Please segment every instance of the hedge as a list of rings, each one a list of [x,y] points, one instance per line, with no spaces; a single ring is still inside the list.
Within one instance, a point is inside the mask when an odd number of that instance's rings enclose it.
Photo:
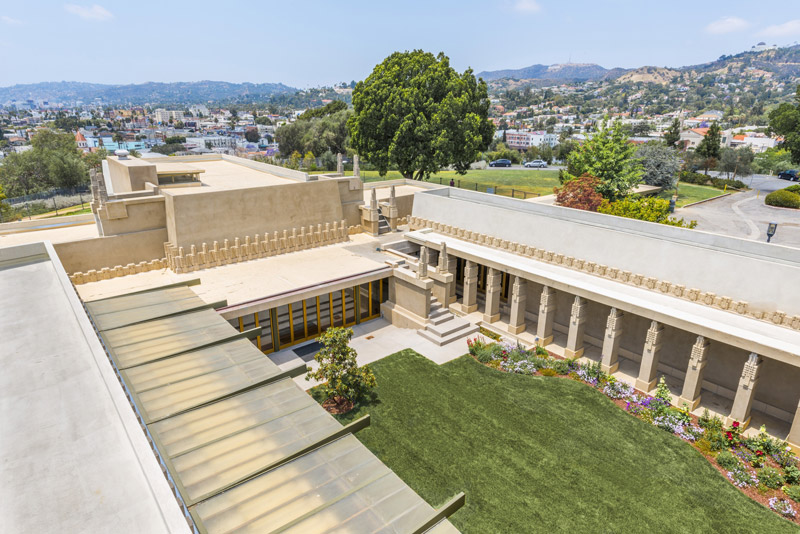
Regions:
[[[784,189],[785,190],[779,190],[768,194],[765,198],[765,204],[772,206],[790,208],[800,209],[800,195]]]

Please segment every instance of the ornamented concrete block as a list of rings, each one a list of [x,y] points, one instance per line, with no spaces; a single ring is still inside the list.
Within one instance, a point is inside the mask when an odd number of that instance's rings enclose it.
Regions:
[[[690,301],[696,302],[698,299],[700,295],[700,290],[695,288],[691,288],[688,292],[688,297]]]
[[[684,403],[688,405],[690,410],[696,409],[701,400],[701,389],[703,378],[704,369],[707,364],[710,344],[709,340],[702,336],[698,336],[692,348],[684,382],[682,393],[678,401],[678,406],[683,406]]]
[[[623,312],[615,308],[611,308],[607,321],[606,328],[603,340],[601,363],[601,369],[607,373],[613,373],[617,371],[619,366],[619,347],[623,331]]]
[[[744,365],[735,396],[732,409],[730,414],[726,420],[726,424],[730,424],[734,421],[739,421],[744,429],[747,427],[750,421],[750,413],[755,391],[758,381],[761,364],[763,360],[756,353],[751,353]]]
[[[705,293],[702,297],[703,303],[709,306],[713,305],[717,296],[713,293],[709,292]]]
[[[782,325],[785,317],[785,313],[781,311],[774,311],[771,316],[771,320],[774,324],[778,325]]]
[[[514,276],[514,281],[512,286],[511,305],[511,311],[508,329],[511,334],[518,334],[524,331],[526,327],[525,320],[527,289],[527,283],[522,277]]]
[[[474,262],[467,260],[466,263],[464,272],[463,295],[462,311],[465,313],[471,313],[477,310],[477,280],[478,270],[477,266]]]
[[[584,351],[584,332],[588,308],[586,299],[576,295],[572,306],[569,327],[567,343],[565,350],[565,356],[568,358],[577,358],[582,356]]]
[[[556,292],[552,287],[544,286],[541,294],[537,327],[537,332],[538,342],[540,346],[545,346],[553,342],[553,326],[556,308]]]
[[[656,321],[652,321],[650,327],[647,332],[646,339],[643,351],[639,375],[636,381],[635,387],[641,391],[648,392],[655,387],[664,327]]]
[[[498,321],[500,317],[499,307],[500,305],[500,297],[502,290],[501,284],[502,272],[494,268],[490,267],[487,274],[485,298],[485,308],[483,320],[488,323],[492,323]]]

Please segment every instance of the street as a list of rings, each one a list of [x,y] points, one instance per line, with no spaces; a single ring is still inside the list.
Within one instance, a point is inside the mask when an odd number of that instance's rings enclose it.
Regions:
[[[754,175],[741,180],[753,189],[693,206],[676,210],[675,215],[680,218],[698,221],[697,229],[704,231],[748,239],[766,241],[766,228],[771,221],[779,224],[771,243],[800,248],[800,210],[772,207],[764,204],[764,196],[770,192],[788,187],[792,182],[765,175]]]

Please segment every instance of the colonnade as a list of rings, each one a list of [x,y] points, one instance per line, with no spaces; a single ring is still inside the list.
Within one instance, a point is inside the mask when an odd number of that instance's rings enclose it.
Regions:
[[[738,420],[745,428],[750,421],[753,402],[764,358],[755,353],[750,353],[742,367],[730,412],[725,419],[728,424]],[[701,402],[701,391],[712,341],[700,334],[691,347],[682,387],[676,403],[680,406],[686,404],[693,411]],[[653,320],[649,325],[641,351],[641,359],[634,386],[639,390],[650,393],[656,386],[665,328],[659,321]],[[606,322],[602,343],[600,363],[603,371],[612,374],[619,371],[620,355],[620,342],[625,331],[626,312],[611,306]],[[583,356],[585,345],[585,327],[588,315],[588,303],[585,297],[575,296],[572,302],[569,319],[566,344],[563,351],[566,357],[574,358]],[[557,306],[556,289],[548,285],[543,285],[538,304],[538,317],[535,327],[531,326],[531,331],[535,332],[539,346],[547,346],[553,342],[555,318]],[[526,315],[528,308],[527,280],[521,276],[512,275],[513,282],[508,300],[510,309],[508,324],[504,327],[509,334],[516,335],[529,330]],[[484,307],[482,317],[484,323],[492,324],[500,321],[501,270],[492,266],[487,266]],[[478,311],[478,263],[465,259],[462,294],[461,311],[468,314]],[[791,443],[800,444],[800,407],[798,407],[788,438]]]

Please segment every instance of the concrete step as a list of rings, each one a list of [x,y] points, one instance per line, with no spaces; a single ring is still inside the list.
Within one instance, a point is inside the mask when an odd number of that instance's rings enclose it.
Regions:
[[[470,325],[470,323],[463,319],[454,317],[449,321],[438,324],[428,324],[425,329],[437,336],[442,337],[446,336],[463,328]]]
[[[479,326],[468,323],[462,328],[443,337],[440,337],[427,330],[418,330],[417,333],[424,338],[440,346],[443,346],[468,336],[475,334],[479,330]]]
[[[435,311],[442,310],[443,308],[442,304],[437,301],[438,300],[432,299],[431,302],[430,309],[431,313]]]
[[[443,312],[436,315],[430,315],[429,320],[431,324],[438,325],[450,321],[454,319],[454,315],[448,312]]]

